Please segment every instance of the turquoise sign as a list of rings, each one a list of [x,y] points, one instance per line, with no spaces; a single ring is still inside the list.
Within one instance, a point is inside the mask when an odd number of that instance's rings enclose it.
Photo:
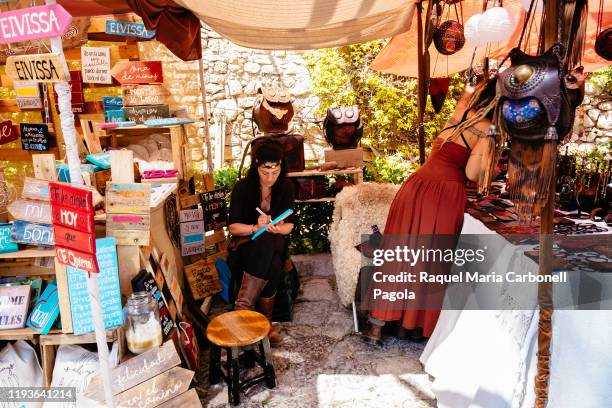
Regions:
[[[27,319],[26,325],[32,329],[44,335],[48,333],[51,327],[59,315],[59,301],[56,283],[49,283],[42,294],[39,298]]]
[[[10,224],[0,225],[0,253],[9,253],[18,251],[18,245],[10,240],[11,233],[12,227]]]
[[[141,23],[127,21],[107,20],[105,32],[106,34],[122,36],[134,37],[138,38],[151,39],[155,36],[156,32],[153,30],[151,31],[146,29],[145,25]]]

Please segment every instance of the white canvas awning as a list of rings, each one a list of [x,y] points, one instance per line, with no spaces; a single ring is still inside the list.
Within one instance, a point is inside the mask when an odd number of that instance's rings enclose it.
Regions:
[[[415,0],[251,0],[247,1],[215,0],[174,0],[177,4],[192,11],[195,15],[224,37],[242,46],[261,49],[310,49],[339,46],[388,37],[407,31],[410,27],[415,6]]]

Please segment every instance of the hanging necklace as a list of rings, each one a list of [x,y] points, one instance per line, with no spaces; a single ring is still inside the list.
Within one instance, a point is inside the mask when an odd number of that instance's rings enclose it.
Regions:
[[[261,206],[264,211],[268,211],[270,207],[270,200],[272,192],[271,188],[267,195],[264,196],[264,194],[262,190],[261,197]]]

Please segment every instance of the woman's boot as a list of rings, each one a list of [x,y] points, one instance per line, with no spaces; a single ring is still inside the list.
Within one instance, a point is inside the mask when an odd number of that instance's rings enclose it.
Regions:
[[[235,304],[235,310],[254,310],[259,295],[267,283],[267,280],[261,279],[244,272],[240,288]]]
[[[269,340],[272,345],[276,345],[282,342],[283,336],[277,331],[272,323],[272,318],[275,296],[267,298],[260,297],[257,304],[259,310],[263,315],[267,317],[270,323],[271,328],[269,334],[268,333]]]
[[[380,344],[382,337],[382,329],[384,326],[385,322],[378,319],[372,318],[374,317],[369,317],[365,328],[361,334],[369,341],[376,344]]]

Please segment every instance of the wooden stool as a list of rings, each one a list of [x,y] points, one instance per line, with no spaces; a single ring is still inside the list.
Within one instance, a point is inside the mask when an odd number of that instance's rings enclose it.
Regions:
[[[237,310],[217,316],[208,324],[206,335],[211,344],[209,376],[210,384],[217,384],[222,377],[228,385],[228,393],[230,404],[237,405],[240,401],[240,391],[264,381],[268,388],[274,388],[276,384],[274,369],[272,363],[270,345],[268,335],[271,327],[267,318],[260,313],[248,310]],[[247,361],[247,366],[254,367],[256,362],[262,367],[263,373],[249,379],[240,380],[239,349],[251,346],[244,354]],[[226,349],[227,357],[225,364],[221,363],[221,348]],[[254,348],[259,347],[259,354]]]

